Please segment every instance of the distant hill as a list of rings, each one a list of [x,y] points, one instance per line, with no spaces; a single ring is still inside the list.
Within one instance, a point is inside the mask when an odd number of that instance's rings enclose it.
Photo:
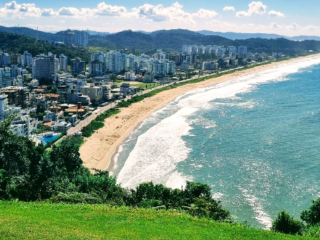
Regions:
[[[308,50],[319,51],[320,49],[319,43],[320,37],[310,36],[285,37],[280,35],[259,33],[255,34],[245,33],[235,33],[231,32],[225,33],[208,31],[206,30],[195,32],[183,29],[174,29],[172,30],[161,30],[148,33],[149,32],[127,30],[116,33],[110,34],[106,32],[100,32],[90,31],[89,41],[89,45],[93,47],[99,47],[117,49],[127,48],[145,52],[153,51],[158,48],[170,51],[180,52],[183,45],[221,45],[228,46],[232,45],[237,46],[243,45],[248,46],[249,51],[254,52],[265,52],[269,53],[275,51],[280,51],[286,54],[291,55],[300,54]],[[62,41],[64,31],[53,33],[43,32],[28,28],[20,27],[4,27],[0,26],[0,33],[3,32],[17,34],[49,42],[56,41]]]
[[[312,50],[315,51],[320,51],[320,41],[311,40],[301,41],[293,41],[283,38],[270,39],[262,38],[256,38],[232,40],[224,37],[213,35],[206,35],[188,30],[178,29],[173,30],[163,30],[157,31],[147,34],[139,32],[134,32],[130,30],[108,35],[103,37],[101,36],[96,36],[89,41],[89,45],[99,47],[113,48],[118,49],[123,48],[138,49],[142,51],[148,51],[160,48],[171,51],[181,52],[182,45],[213,45],[236,46],[244,45],[248,47],[249,51],[254,52],[265,52],[267,53],[280,51],[288,55],[302,54],[306,51]]]
[[[44,41],[61,41],[61,37],[58,35],[46,32],[39,31],[34,29],[23,27],[6,27],[0,26],[0,32],[4,32],[9,33],[22,35],[33,38],[37,39]]]
[[[311,40],[315,40],[320,41],[320,37],[314,36],[297,36],[293,37],[286,37],[289,39],[294,41],[298,41]]]
[[[198,31],[198,33],[205,35],[215,35],[224,37],[230,39],[234,40],[238,39],[242,40],[244,39],[255,38],[274,39],[280,38],[284,38],[295,41],[314,40],[320,40],[320,37],[316,36],[298,36],[290,37],[282,35],[275,34],[259,33],[246,33],[226,32],[217,32],[205,30]]]
[[[47,54],[49,51],[58,56],[62,54],[66,55],[69,59],[76,57],[80,57],[86,61],[89,61],[89,57],[90,55],[86,48],[78,47],[74,47],[63,45],[54,45],[46,41],[37,41],[33,38],[21,35],[4,32],[0,32],[0,49],[5,52],[12,53],[22,53],[26,50],[34,56],[40,54]]]
[[[256,33],[242,33],[228,32],[222,33],[224,32],[216,32],[204,30],[202,31],[198,31],[198,33],[205,35],[215,35],[227,38],[232,40],[241,39],[239,40],[254,38],[259,38],[272,39],[283,38],[287,38],[287,37],[275,34]]]

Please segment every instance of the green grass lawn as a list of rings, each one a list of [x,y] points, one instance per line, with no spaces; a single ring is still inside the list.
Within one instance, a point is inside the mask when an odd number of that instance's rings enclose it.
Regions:
[[[158,83],[140,83],[138,84],[131,84],[131,86],[135,87],[139,87],[144,90],[145,90],[156,87],[160,86],[160,84]]]
[[[101,205],[78,205],[39,203],[5,202],[0,202],[0,239],[193,239],[282,239],[307,239],[302,237],[279,234],[272,232],[248,228],[238,225],[234,225],[193,218],[186,214],[183,214],[172,211],[160,211],[144,209],[120,208],[114,208]]]

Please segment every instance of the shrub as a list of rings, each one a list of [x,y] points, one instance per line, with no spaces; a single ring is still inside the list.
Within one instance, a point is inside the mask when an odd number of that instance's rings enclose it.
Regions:
[[[320,238],[320,224],[318,224],[314,226],[311,226],[305,231],[303,235],[306,237],[319,238]]]
[[[74,203],[95,204],[101,204],[102,202],[102,200],[89,194],[83,193],[71,193],[67,194],[63,193],[59,193],[58,195],[50,199],[53,203]]]
[[[303,232],[304,227],[303,223],[297,220],[296,220],[292,217],[285,211],[281,211],[283,212],[278,213],[277,218],[273,221],[271,230],[277,232],[288,234],[297,235],[302,235],[302,230]]]
[[[320,223],[320,199],[319,197],[316,201],[312,201],[312,205],[310,206],[308,210],[306,210],[302,211],[301,216],[300,216],[302,220],[306,222],[309,225],[313,226],[319,223]]]

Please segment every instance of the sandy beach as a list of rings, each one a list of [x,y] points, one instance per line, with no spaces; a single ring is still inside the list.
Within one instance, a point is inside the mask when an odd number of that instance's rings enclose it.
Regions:
[[[320,56],[320,54],[311,56],[292,59],[287,61],[277,62],[229,74],[224,75],[220,77],[211,79],[197,83],[184,85],[173,89],[161,92],[153,97],[144,99],[144,101],[132,104],[130,107],[121,109],[120,113],[105,120],[105,126],[97,131],[89,138],[85,139],[85,143],[80,147],[80,154],[85,166],[90,169],[96,169],[107,170],[110,165],[111,159],[117,148],[130,134],[140,123],[154,112],[181,95],[198,88],[208,87],[208,86],[226,81],[245,75],[291,62],[311,57]]]

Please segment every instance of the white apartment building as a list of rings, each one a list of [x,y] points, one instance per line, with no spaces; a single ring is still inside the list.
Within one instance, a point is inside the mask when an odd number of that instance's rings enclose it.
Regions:
[[[114,50],[110,51],[106,54],[105,63],[106,61],[106,70],[107,72],[118,73],[126,70],[128,60],[127,59],[127,55],[125,54],[123,54],[118,51],[112,51]],[[132,62],[133,55],[130,55],[129,60],[130,58]]]
[[[91,55],[91,61],[95,61],[96,60],[100,62],[105,62],[105,54],[103,52],[99,51],[98,52]]]
[[[238,55],[243,58],[245,58],[247,53],[247,47],[245,46],[239,46],[238,49]]]
[[[38,121],[31,118],[27,115],[20,115],[19,120],[17,120],[13,121],[11,126],[12,130],[13,133],[17,135],[29,138],[31,137],[31,133],[35,130],[37,129]]]
[[[102,99],[103,95],[103,89],[100,85],[99,87],[97,86],[92,87],[90,86],[83,86],[85,87],[81,87],[81,92],[84,96],[85,95],[89,96],[91,102],[92,101],[100,101]]]
[[[153,59],[158,60],[162,60],[167,59],[167,55],[166,53],[161,50],[163,49],[158,49],[156,53],[154,54],[153,55]]]
[[[47,56],[43,54],[39,55],[33,59],[32,72],[32,77],[35,78],[39,80],[42,78],[49,80],[53,80],[60,66],[59,61],[60,60],[56,58],[56,56],[49,53],[48,56]]]
[[[227,50],[229,54],[229,57],[235,57],[237,54],[237,47],[233,46],[228,46]]]
[[[129,54],[128,56],[127,54],[126,61],[126,70],[128,71],[132,70],[130,71],[136,71],[136,64],[135,62],[137,61],[137,57],[135,55],[131,54]]]
[[[136,79],[135,73],[132,71],[128,72],[126,72],[125,75],[125,79],[127,80],[131,80],[132,81]]]
[[[28,66],[31,67],[33,63],[33,59],[31,54],[29,53],[27,52],[29,51],[23,51],[25,52],[21,55],[20,60],[20,65],[24,67]]]

